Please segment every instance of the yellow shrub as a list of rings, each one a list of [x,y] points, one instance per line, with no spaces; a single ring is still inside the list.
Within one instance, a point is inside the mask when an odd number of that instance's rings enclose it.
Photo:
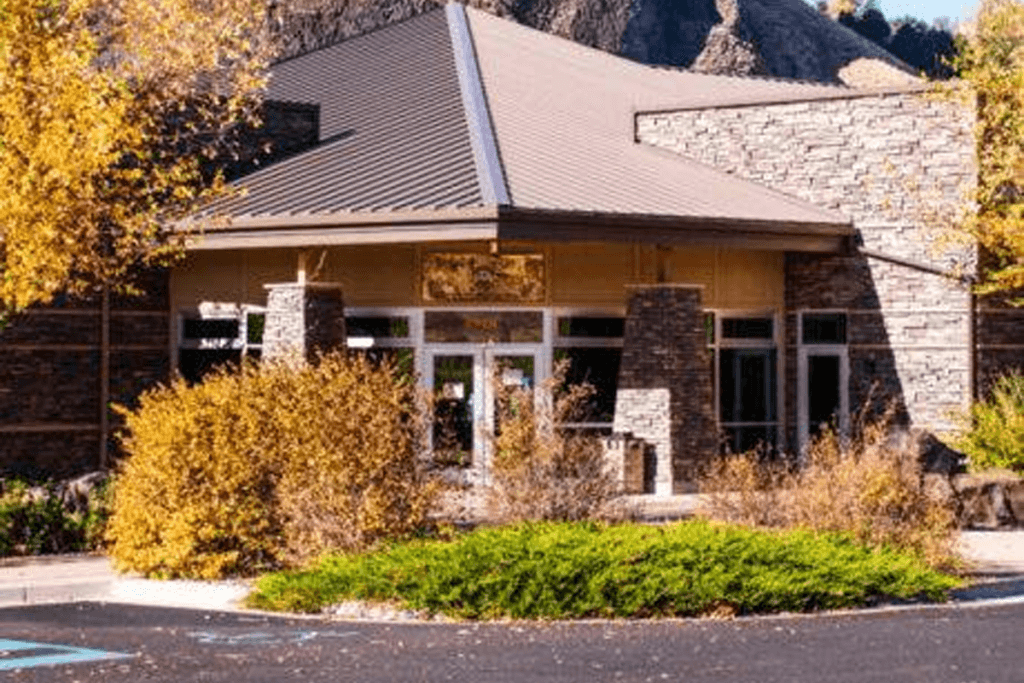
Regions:
[[[113,557],[119,568],[166,576],[214,577],[294,564],[327,549],[360,549],[382,537],[405,533],[422,524],[434,494],[421,469],[422,426],[411,382],[397,379],[391,366],[376,367],[362,358],[330,354],[315,364],[296,367],[283,362],[247,366],[235,371],[219,371],[193,387],[180,380],[143,396],[138,411],[126,412],[125,460],[121,466],[108,533]]]

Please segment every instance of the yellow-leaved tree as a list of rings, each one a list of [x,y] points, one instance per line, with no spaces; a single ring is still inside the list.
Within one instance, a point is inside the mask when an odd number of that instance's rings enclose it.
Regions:
[[[982,0],[973,23],[961,41],[956,66],[961,79],[971,86],[966,91],[976,106],[976,132],[978,167],[977,187],[973,195],[975,211],[970,212],[965,223],[966,231],[978,241],[983,250],[980,291],[986,293],[1009,291],[1019,294],[1024,288],[1024,4],[1018,0]]]
[[[268,65],[274,50],[265,0],[0,0],[0,205],[0,317],[33,304],[47,302],[58,292],[83,293],[101,286],[123,286],[131,268],[165,263],[181,249],[183,236],[174,223],[195,210],[199,202],[226,189],[213,170],[238,141],[241,129],[256,122]]]

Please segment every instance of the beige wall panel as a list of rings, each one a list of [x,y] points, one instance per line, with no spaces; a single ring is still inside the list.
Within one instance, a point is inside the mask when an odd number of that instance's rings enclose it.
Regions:
[[[246,281],[246,298],[243,303],[254,305],[265,305],[267,293],[264,285],[274,283],[294,282],[297,278],[298,256],[297,250],[291,249],[261,249],[246,251],[247,276]]]
[[[416,247],[409,245],[390,245],[386,246],[341,247],[328,250],[322,274],[318,279],[322,281],[338,282],[342,285],[345,304],[351,306],[410,306],[419,303],[416,295],[417,271]],[[310,252],[308,267],[311,273],[319,261],[321,251]]]
[[[665,256],[666,278],[672,282],[704,285],[704,306],[718,308],[782,307],[784,303],[784,253],[689,247],[670,249]],[[297,253],[294,249],[195,251],[171,275],[172,311],[195,306],[203,301],[265,304],[265,283],[293,281],[296,277]],[[639,278],[634,273],[657,270],[655,249],[637,249],[631,244],[582,243],[553,245],[548,248],[550,305],[620,307],[625,305],[625,285],[639,281],[653,281],[653,277]],[[318,280],[342,283],[346,304],[356,306],[419,306],[416,246],[410,245],[328,248]],[[306,262],[311,277],[323,251],[311,249]]]
[[[747,308],[772,307],[780,308],[784,306],[784,252],[733,250],[723,249],[719,251],[716,284],[716,306],[722,308]]]
[[[246,252],[230,250],[228,251],[204,251],[189,253],[182,264],[174,268],[171,275],[171,311],[176,312],[184,308],[194,307],[203,302],[241,302],[246,296]]]
[[[194,307],[203,302],[234,303],[239,304],[266,305],[266,291],[263,285],[269,283],[294,281],[296,277],[297,253],[291,249],[200,251],[189,254],[184,263],[172,271],[171,286],[172,310]]]
[[[625,306],[625,286],[634,281],[634,268],[635,264],[634,247],[629,244],[582,243],[578,244],[560,244],[550,247],[550,301],[553,306],[605,306],[621,308]]]
[[[710,308],[718,306],[715,272],[716,258],[716,250],[712,247],[689,247],[685,248],[675,248],[666,253],[666,277],[669,281],[674,283],[699,285],[703,287],[701,302],[704,307]]]

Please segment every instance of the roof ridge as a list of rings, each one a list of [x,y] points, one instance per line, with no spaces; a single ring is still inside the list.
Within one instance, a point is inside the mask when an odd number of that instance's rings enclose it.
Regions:
[[[485,204],[510,205],[511,199],[498,144],[490,113],[486,91],[481,77],[474,44],[464,5],[452,0],[445,5],[445,11],[465,115],[482,197]]]
[[[684,73],[696,76],[712,78],[722,78],[777,83],[785,85],[789,84],[814,86],[825,89],[852,90],[850,87],[840,82],[825,82],[816,80],[812,78],[802,78],[779,76],[768,74],[715,74],[698,71],[691,68],[678,65],[645,65],[656,70],[677,73]]]

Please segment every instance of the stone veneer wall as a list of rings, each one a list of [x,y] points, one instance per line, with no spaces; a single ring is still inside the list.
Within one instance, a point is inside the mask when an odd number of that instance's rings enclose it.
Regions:
[[[619,372],[613,431],[632,435],[654,445],[656,455],[655,494],[694,491],[694,469],[716,453],[717,441],[715,427],[700,287],[684,285],[638,285],[629,287],[622,356]]]
[[[865,249],[945,271],[958,262],[969,271],[975,266],[973,249],[936,255],[932,246],[936,231],[925,227],[927,211],[954,208],[975,180],[972,116],[965,108],[905,92],[820,101],[639,114],[635,123],[640,142],[668,149],[731,173],[850,216],[862,235]],[[956,279],[861,254],[845,256],[789,253],[786,261],[787,294],[786,413],[792,440],[796,410],[796,313],[802,309],[842,309],[848,314],[852,409],[858,408],[874,384],[900,402],[905,415],[919,427],[948,428],[948,409],[964,405],[971,395],[971,298],[967,287]]]
[[[267,285],[267,309],[263,340],[263,358],[270,359],[296,354],[308,358],[336,347],[344,347],[346,340],[344,309],[341,286],[333,283],[284,283]]]
[[[96,469],[100,465],[101,385],[101,366],[103,314],[99,297],[72,301],[59,297],[50,307],[30,309],[0,331],[0,473],[42,477],[72,476]],[[142,391],[167,378],[170,368],[168,341],[169,329],[169,306],[167,273],[148,274],[139,284],[147,293],[140,297],[111,297],[109,324],[109,401],[131,407]],[[112,432],[122,420],[111,410],[107,415]],[[117,457],[116,442],[109,440],[109,456]]]

